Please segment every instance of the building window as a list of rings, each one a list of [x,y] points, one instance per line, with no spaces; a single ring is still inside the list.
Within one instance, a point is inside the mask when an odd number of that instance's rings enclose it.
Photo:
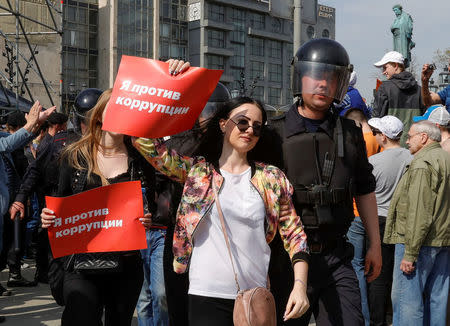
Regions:
[[[230,62],[231,66],[238,67],[244,67],[245,63],[245,46],[242,44],[233,43],[231,44],[234,51],[234,55],[230,58]]]
[[[208,39],[208,46],[219,48],[224,48],[225,46],[225,35],[224,31],[210,29],[207,31]]]
[[[251,14],[250,12],[250,26],[256,29],[263,30],[265,29],[265,16],[262,14],[252,12]]]
[[[71,1],[70,4],[65,5],[63,9],[63,27],[64,31],[63,40],[62,58],[63,70],[63,106],[67,109],[73,99],[70,96],[74,90],[77,92],[87,87],[97,87],[97,73],[98,69],[97,62],[98,49],[97,44],[98,18],[98,5],[78,1]]]
[[[182,59],[186,58],[186,51],[187,47],[182,45],[176,44],[171,44],[170,46],[170,50],[169,57],[172,58],[177,58]]]
[[[257,86],[253,89],[252,96],[252,97],[263,102],[264,100],[264,87],[262,86]]]
[[[255,78],[262,79],[260,80],[264,79],[264,64],[263,62],[255,61],[251,61],[250,64],[250,82],[252,82]]]
[[[324,29],[322,33],[322,37],[325,38],[329,38],[330,36],[330,34],[328,30],[326,29]]]
[[[223,56],[213,55],[206,55],[206,60],[207,68],[213,69],[217,69],[224,70],[225,67],[224,62],[224,58]]]
[[[243,72],[244,74],[244,69],[238,68],[231,68],[231,74],[233,77],[233,82],[231,85],[231,90],[236,90],[241,91],[241,85],[240,83],[242,79],[241,76]]]
[[[252,37],[251,39],[250,37],[250,54],[253,55],[260,56],[264,56],[264,40],[260,38],[256,38]]]
[[[163,58],[169,58],[169,42],[165,41],[161,41],[159,46],[160,56]]]
[[[280,19],[276,18],[272,18],[272,26],[271,31],[275,33],[281,33],[282,29],[282,24]]]
[[[143,57],[153,57],[153,3],[147,2],[142,3],[132,0],[123,0],[118,2],[118,7],[117,9],[119,13],[117,21],[117,40],[118,44],[117,49],[117,59],[119,64],[122,55],[129,55]],[[162,26],[160,33],[164,36],[170,33],[167,26]]]
[[[231,40],[232,42],[243,43],[245,42],[245,11],[239,9],[233,8],[231,8],[231,17],[232,23],[234,27],[233,31],[231,33]]]
[[[315,31],[314,27],[310,25],[310,26],[307,27],[307,32],[306,30],[308,38],[311,39],[315,37]]]
[[[281,89],[277,88],[269,88],[268,97],[268,103],[274,105],[279,105],[280,103],[281,93]]]
[[[287,43],[286,48],[287,55],[290,59],[291,58],[294,56],[293,49],[293,44],[291,43]],[[290,75],[289,73],[288,75]],[[297,49],[296,50],[297,52]]]
[[[188,39],[186,15],[187,5],[187,0],[160,0],[160,21],[159,54],[159,60],[166,60],[172,57],[186,60],[188,54],[187,51],[187,43]],[[145,2],[152,3],[151,1],[122,0],[119,2],[145,3]]]
[[[268,70],[269,77],[269,81],[273,82],[277,82],[281,83],[282,79],[282,65],[280,64],[269,64],[269,72]]]
[[[160,36],[165,37],[170,37],[170,24],[165,23],[161,23],[160,26]]]
[[[282,59],[282,42],[276,41],[268,41],[269,51],[269,57],[274,58]]]
[[[209,10],[208,13],[208,19],[215,20],[213,21],[223,22],[225,19],[225,10],[224,6],[210,3],[208,5]]]

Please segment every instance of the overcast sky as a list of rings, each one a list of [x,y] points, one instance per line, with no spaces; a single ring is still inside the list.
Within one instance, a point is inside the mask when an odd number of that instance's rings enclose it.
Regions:
[[[404,11],[410,14],[414,20],[413,31],[413,40],[417,45],[412,51],[413,57],[415,54],[420,70],[424,63],[432,62],[434,50],[450,48],[450,0],[403,0],[399,1],[381,0],[319,0],[319,4],[327,5],[336,8],[336,40],[342,44],[347,50],[358,75],[358,80],[356,86],[369,103],[373,97],[372,94],[376,84],[375,74],[380,71],[372,65],[381,58],[387,50],[393,50],[393,42],[390,27],[395,18],[392,6],[396,4],[401,4]],[[436,78],[437,72],[432,75]]]

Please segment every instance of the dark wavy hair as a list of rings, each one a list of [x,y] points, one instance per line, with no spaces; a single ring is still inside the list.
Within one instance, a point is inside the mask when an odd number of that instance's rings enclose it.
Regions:
[[[196,156],[203,156],[209,162],[217,162],[221,156],[224,136],[220,128],[219,123],[221,119],[228,119],[233,110],[244,104],[254,104],[257,108],[261,110],[262,116],[262,124],[263,126],[261,134],[257,143],[254,148],[247,153],[247,157],[249,161],[264,161],[264,154],[267,148],[264,148],[265,138],[265,130],[264,126],[267,121],[267,114],[262,103],[258,100],[248,97],[236,97],[222,104],[214,116],[210,118],[206,125],[205,130],[201,139],[200,144],[194,154]]]

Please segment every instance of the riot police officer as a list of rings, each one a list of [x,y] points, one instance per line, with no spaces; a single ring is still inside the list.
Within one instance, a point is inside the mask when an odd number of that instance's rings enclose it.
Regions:
[[[297,52],[292,62],[293,68],[292,85],[294,96],[298,98],[286,114],[271,121],[272,130],[279,141],[273,150],[280,149],[276,164],[283,168],[294,187],[293,199],[296,210],[301,217],[307,234],[310,253],[308,284],[307,292],[310,302],[310,308],[300,320],[291,321],[285,325],[307,325],[313,312],[317,325],[364,325],[358,281],[352,267],[353,247],[346,241],[345,236],[353,218],[352,199],[356,198],[357,206],[363,220],[370,242],[366,258],[366,274],[369,282],[378,276],[381,266],[381,254],[376,203],[374,192],[375,184],[371,166],[368,162],[362,132],[352,121],[339,117],[333,109],[343,98],[347,90],[351,68],[347,52],[338,42],[328,39],[314,39],[304,44]],[[269,270],[273,290],[278,305],[277,311],[283,311],[293,282],[292,278],[287,282],[292,274],[288,260],[282,251],[272,247],[271,266]],[[282,316],[279,316],[279,324],[283,323]]]
[[[82,135],[85,127],[85,119],[87,111],[94,107],[103,91],[99,89],[95,88],[88,88],[83,90],[76,96],[71,112],[71,121],[73,125],[75,131],[78,135]]]

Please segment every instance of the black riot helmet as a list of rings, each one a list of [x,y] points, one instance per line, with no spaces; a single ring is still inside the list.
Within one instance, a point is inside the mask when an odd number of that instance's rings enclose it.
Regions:
[[[220,105],[227,101],[231,99],[231,96],[229,91],[225,85],[219,82],[216,87],[209,99],[200,115],[200,118],[202,118],[206,120],[210,119],[217,111],[219,109]]]
[[[300,47],[293,59],[292,63],[293,67],[292,88],[294,97],[304,94],[319,94],[333,98],[335,102],[340,103],[344,97],[347,91],[351,70],[349,57],[344,47],[339,43],[333,40],[325,38],[310,40]],[[319,85],[318,80],[326,82]]]
[[[87,112],[94,107],[103,91],[99,89],[95,88],[88,88],[81,91],[76,97],[73,106],[72,123],[76,132],[81,135],[81,128],[80,123],[84,122]]]

